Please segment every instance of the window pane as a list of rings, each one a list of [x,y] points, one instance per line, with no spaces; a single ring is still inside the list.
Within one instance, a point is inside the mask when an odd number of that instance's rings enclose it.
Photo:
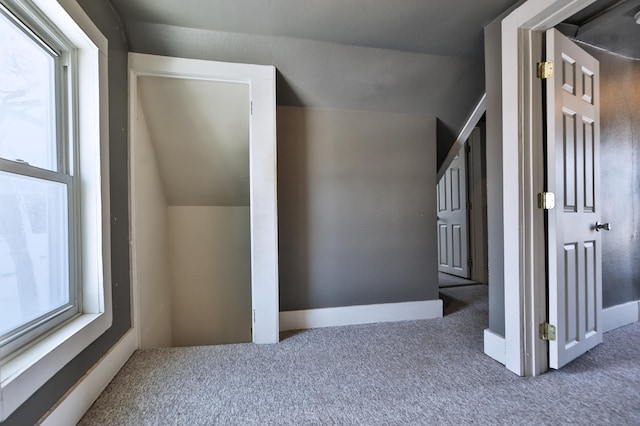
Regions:
[[[69,266],[67,196],[67,188],[65,184],[0,172],[0,336],[18,328],[43,315],[69,303]]]
[[[0,157],[13,161],[20,160],[34,166],[50,170],[57,170],[57,157],[55,120],[55,89],[54,58],[46,50],[27,35],[5,16],[0,13]]]

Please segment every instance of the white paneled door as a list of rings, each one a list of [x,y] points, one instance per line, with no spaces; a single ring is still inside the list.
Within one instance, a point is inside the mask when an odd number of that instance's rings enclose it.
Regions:
[[[548,211],[548,281],[549,323],[556,327],[556,337],[549,342],[549,366],[556,369],[561,367],[602,342],[601,234],[609,225],[601,225],[599,150],[599,62],[557,31],[553,29],[546,31],[547,59],[553,61],[554,75],[546,80],[547,140],[547,191],[555,193],[555,207]]]
[[[451,274],[469,279],[468,251],[467,216],[466,173],[466,158],[464,145],[454,159],[437,186],[437,201],[438,211],[437,215],[438,239],[438,255],[439,271]]]

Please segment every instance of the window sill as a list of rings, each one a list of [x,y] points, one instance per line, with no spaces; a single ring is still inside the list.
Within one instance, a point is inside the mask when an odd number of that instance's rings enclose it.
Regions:
[[[8,416],[70,361],[111,326],[111,316],[108,312],[99,314],[85,314],[81,315],[39,341],[29,348],[0,366],[1,390],[2,398],[1,403],[0,418],[3,422]]]

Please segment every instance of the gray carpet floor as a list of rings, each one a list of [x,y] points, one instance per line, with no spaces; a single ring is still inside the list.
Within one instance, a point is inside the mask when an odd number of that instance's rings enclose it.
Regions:
[[[476,285],[441,289],[446,315],[441,319],[328,328],[290,332],[276,345],[256,345],[248,344],[135,351],[132,357],[82,419],[80,425],[188,425],[339,424],[392,425],[524,424],[640,425],[640,322],[604,334],[604,343],[562,369],[534,378],[520,378],[483,354],[483,330],[487,325],[487,286]]]
[[[439,288],[448,287],[452,287],[469,285],[478,284],[478,283],[472,280],[467,279],[463,278],[453,275],[445,273],[439,272]]]

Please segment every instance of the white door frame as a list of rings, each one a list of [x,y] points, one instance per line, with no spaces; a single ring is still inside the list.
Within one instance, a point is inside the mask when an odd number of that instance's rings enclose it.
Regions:
[[[250,200],[251,244],[252,343],[277,343],[279,338],[278,234],[277,229],[276,136],[275,66],[267,66],[228,63],[129,53],[129,156],[131,160],[136,139],[137,78],[144,76],[150,76],[240,83],[249,85],[251,108],[250,115]],[[130,194],[131,277],[132,289],[133,328],[139,329],[139,303],[134,239],[133,234],[136,202],[131,168],[135,166],[130,162],[129,176]]]
[[[504,253],[519,253],[504,264],[505,302],[505,325],[506,367],[517,374],[524,376],[538,375],[548,370],[547,344],[538,338],[538,325],[546,315],[545,273],[544,262],[544,230],[541,210],[537,209],[536,202],[537,193],[542,191],[543,160],[539,149],[543,120],[540,110],[534,107],[541,97],[536,81],[534,63],[539,42],[532,34],[551,28],[596,0],[528,0],[506,17],[501,23],[502,91],[503,202]]]

